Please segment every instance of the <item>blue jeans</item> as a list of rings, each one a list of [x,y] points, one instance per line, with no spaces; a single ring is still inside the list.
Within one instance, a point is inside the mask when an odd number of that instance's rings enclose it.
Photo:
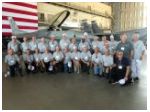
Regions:
[[[68,72],[68,64],[66,64],[68,63],[64,64],[64,72]]]
[[[72,67],[68,67],[68,63],[67,63],[65,64],[64,65],[64,72],[66,72],[71,73],[72,71]]]
[[[99,75],[100,74],[101,68],[98,66],[94,66],[94,73],[95,75]]]

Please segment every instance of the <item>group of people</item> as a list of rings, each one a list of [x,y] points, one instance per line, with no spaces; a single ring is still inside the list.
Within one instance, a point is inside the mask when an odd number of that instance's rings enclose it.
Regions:
[[[68,38],[66,33],[62,34],[62,37],[59,42],[56,39],[55,35],[50,35],[48,41],[45,40],[45,37],[41,37],[38,42],[35,36],[30,39],[24,35],[22,43],[18,41],[16,36],[12,36],[12,40],[8,43],[7,54],[5,57],[6,68],[11,77],[15,76],[18,72],[23,77],[23,64],[27,74],[41,72],[41,73],[46,72],[49,74],[54,74],[60,72],[64,72],[80,74],[82,72],[89,74],[92,73],[100,77],[106,77],[110,83],[114,84],[120,82],[118,83],[123,84],[129,83],[131,79],[138,80],[140,75],[141,63],[144,55],[145,47],[143,43],[139,38],[139,33],[135,32],[132,38],[132,42],[128,41],[127,33],[120,34],[120,41],[115,41],[113,35],[110,36],[109,40],[104,36],[102,36],[102,40],[100,42],[99,37],[95,36],[91,39],[86,32],[84,33],[80,40],[78,44],[76,37]]]

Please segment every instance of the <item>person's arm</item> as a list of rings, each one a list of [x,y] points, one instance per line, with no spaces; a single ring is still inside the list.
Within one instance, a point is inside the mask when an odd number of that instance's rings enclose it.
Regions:
[[[110,71],[112,69],[114,62],[113,57],[111,57],[111,62]]]
[[[81,52],[80,55],[80,59],[83,63],[83,56]]]
[[[21,64],[21,58],[20,60],[21,56],[19,59],[18,55],[15,55],[17,61],[19,65],[20,68]]]
[[[143,60],[145,52],[146,51],[143,51],[141,56],[140,59],[141,60]]]
[[[133,45],[134,44],[130,43],[130,51],[131,49],[129,59],[133,59],[134,54],[134,50]]]
[[[94,55],[92,55],[91,61],[94,65],[95,62],[94,59]]]
[[[121,42],[118,42],[118,43],[115,49],[114,50],[114,54],[118,53],[117,52],[118,49],[119,51],[120,44],[119,43]]]
[[[141,60],[143,60],[145,52],[145,47],[143,43],[143,41],[141,47],[142,45],[142,53],[140,59]]]
[[[126,67],[125,80],[128,80],[128,78],[130,70],[130,66],[128,66]]]
[[[79,43],[78,48],[81,52],[81,43]]]
[[[6,55],[5,57],[5,69],[6,73],[8,69],[7,57]]]
[[[7,46],[7,49],[10,49],[10,41]]]
[[[41,64],[45,69],[44,61],[43,60],[44,58],[42,57],[44,57],[42,53],[40,57],[41,63]]]
[[[20,49],[23,53],[23,43],[21,43],[20,45]]]
[[[130,69],[131,62],[132,61],[128,59],[130,58],[126,58],[126,60],[123,60],[126,62],[124,63],[126,67],[126,71],[125,75],[124,79],[125,77],[125,80],[128,80],[128,78],[130,71],[131,67]]]

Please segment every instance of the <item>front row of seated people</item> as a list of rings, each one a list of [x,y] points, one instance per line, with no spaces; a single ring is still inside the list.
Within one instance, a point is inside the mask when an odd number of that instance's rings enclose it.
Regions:
[[[6,68],[9,68],[10,74],[11,77],[15,76],[18,72],[22,77],[23,75],[21,64],[22,59],[25,66],[25,70],[27,74],[32,73],[42,72],[46,72],[49,74],[54,74],[60,72],[66,72],[71,73],[73,72],[79,74],[80,72],[84,72],[88,74],[90,74],[90,70],[93,69],[93,74],[101,77],[104,76],[109,79],[110,84],[111,83],[115,83],[119,81],[120,79],[124,79],[125,82],[129,81],[130,77],[129,75],[130,73],[130,63],[129,59],[123,56],[123,52],[121,51],[117,51],[116,55],[114,58],[110,55],[109,50],[105,51],[104,55],[101,54],[98,47],[95,48],[93,54],[91,54],[87,47],[84,47],[82,52],[78,52],[77,47],[74,48],[73,52],[69,52],[68,48],[64,48],[64,49],[63,53],[58,45],[56,48],[56,50],[53,54],[49,52],[49,50],[47,47],[43,53],[39,53],[39,49],[37,48],[36,47],[35,53],[31,53],[31,52],[28,48],[25,54],[24,53],[22,57],[15,54],[12,49],[8,49],[8,53],[5,58],[5,62],[7,66]]]

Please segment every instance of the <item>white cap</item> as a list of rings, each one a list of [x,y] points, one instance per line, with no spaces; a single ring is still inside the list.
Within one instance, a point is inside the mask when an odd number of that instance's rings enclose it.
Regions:
[[[125,83],[125,79],[121,79],[118,81],[120,85],[124,85]]]
[[[114,37],[111,33],[110,38],[113,39],[114,39]]]
[[[68,35],[65,33],[62,34],[63,37]]]
[[[83,35],[85,36],[88,36],[88,33],[86,32],[85,31]]]
[[[10,37],[13,39],[14,38],[18,38],[15,36]]]

